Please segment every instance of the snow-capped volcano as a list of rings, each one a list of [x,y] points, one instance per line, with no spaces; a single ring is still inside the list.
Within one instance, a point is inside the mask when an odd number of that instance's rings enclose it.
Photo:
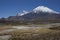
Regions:
[[[57,12],[47,7],[43,6],[39,6],[35,8],[35,10],[34,8],[32,12],[37,13],[43,12],[46,13],[44,12],[50,13],[54,13],[59,14],[59,12]],[[17,14],[17,16],[22,16],[28,13],[30,12],[28,12],[23,10],[22,12]]]
[[[36,13],[37,12],[41,12],[39,11],[43,12],[54,13],[59,13],[47,7],[43,6],[39,6],[34,9],[32,10]]]
[[[8,17],[8,20],[12,21],[12,20],[19,21],[19,24],[21,21],[23,23],[25,22],[25,23],[34,23],[35,24],[35,23],[39,23],[40,24],[40,23],[45,23],[46,22],[46,23],[49,23],[50,22],[50,23],[60,22],[60,14],[57,12],[49,8],[44,6],[38,6],[37,8],[33,9],[31,12],[24,11],[17,14],[17,16],[10,16],[10,17]],[[19,16],[17,17],[17,16]],[[4,21],[5,21],[5,20]]]

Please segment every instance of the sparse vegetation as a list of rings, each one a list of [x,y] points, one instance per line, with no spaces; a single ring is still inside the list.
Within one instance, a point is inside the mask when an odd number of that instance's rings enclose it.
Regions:
[[[1,35],[11,35],[12,37],[8,40],[60,40],[60,26],[57,26],[57,28],[56,25],[51,25],[54,26],[55,26],[55,27],[47,28],[43,28],[39,29],[41,28],[35,29],[23,30],[19,29],[9,32],[0,34]],[[0,27],[1,29],[0,30],[9,29],[11,28],[11,25],[7,25],[9,26],[6,25],[2,27]],[[39,25],[33,25],[35,24],[31,25],[23,25],[26,26],[31,26],[29,27],[36,26],[34,27],[41,26],[46,26],[46,24],[42,25],[43,24]]]
[[[60,26],[56,27],[48,28],[52,30],[58,30],[56,31],[60,30]]]
[[[10,25],[0,25],[0,31],[3,30],[7,29],[11,29],[13,27]]]
[[[26,31],[22,30],[18,30],[14,31],[10,34],[13,36],[9,39],[12,40],[60,40],[60,32],[55,30],[46,29],[42,28],[44,29],[39,29],[33,30],[33,29]]]

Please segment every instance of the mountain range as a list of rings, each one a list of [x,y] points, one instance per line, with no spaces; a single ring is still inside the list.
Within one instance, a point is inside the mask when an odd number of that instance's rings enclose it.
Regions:
[[[39,6],[35,8],[30,12],[24,11],[21,13],[19,13],[15,16],[10,16],[7,18],[5,19],[8,21],[12,21],[21,22],[34,23],[42,23],[55,22],[60,22],[60,13],[53,10],[47,7],[43,6]]]

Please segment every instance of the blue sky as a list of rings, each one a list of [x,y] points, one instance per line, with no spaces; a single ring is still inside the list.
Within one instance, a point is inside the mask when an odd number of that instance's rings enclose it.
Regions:
[[[0,17],[4,17],[13,16],[22,11],[22,10],[31,11],[33,11],[31,10],[38,6],[46,6],[58,12],[60,12],[60,0],[0,0]]]

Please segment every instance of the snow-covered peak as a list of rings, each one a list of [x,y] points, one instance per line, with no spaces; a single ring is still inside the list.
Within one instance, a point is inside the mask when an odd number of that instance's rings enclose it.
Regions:
[[[36,13],[37,12],[41,12],[39,11],[44,12],[55,13],[59,13],[47,7],[43,6],[38,6],[38,7],[32,10],[35,12]]]
[[[17,14],[17,16],[22,16],[28,13],[28,12],[23,10],[22,12]]]

